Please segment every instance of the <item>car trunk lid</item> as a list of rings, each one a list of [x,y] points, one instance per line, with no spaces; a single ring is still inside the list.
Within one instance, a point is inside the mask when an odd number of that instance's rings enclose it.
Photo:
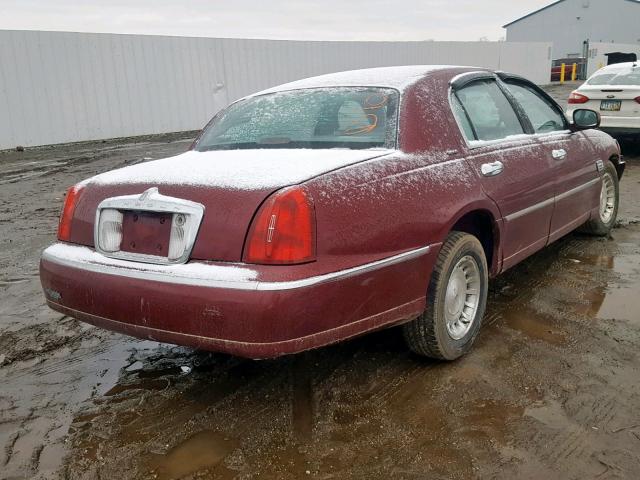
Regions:
[[[283,187],[300,183],[327,172],[355,163],[388,154],[391,150],[376,149],[364,150],[330,149],[266,149],[262,150],[238,150],[201,152],[191,151],[178,156],[127,167],[102,174],[83,182],[83,190],[76,207],[71,228],[71,242],[94,247],[94,224],[97,207],[104,199],[132,195],[142,195],[146,190],[156,187],[161,195],[182,199],[201,204],[205,210],[190,258],[200,260],[241,261],[243,246],[248,228],[257,209],[271,193]]]
[[[640,116],[640,104],[635,99],[640,97],[640,86],[619,86],[615,85],[607,86],[582,86],[577,92],[588,97],[589,101],[583,104],[575,105],[575,108],[586,108],[598,111],[605,116],[624,116],[635,117]]]

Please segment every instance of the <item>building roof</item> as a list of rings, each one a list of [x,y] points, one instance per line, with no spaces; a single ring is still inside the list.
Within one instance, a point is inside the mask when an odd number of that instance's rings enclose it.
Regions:
[[[565,1],[566,0],[558,0],[543,7],[523,16],[512,21],[502,26],[503,29],[513,24],[522,20],[554,6]],[[640,0],[625,0],[636,4],[640,5]]]

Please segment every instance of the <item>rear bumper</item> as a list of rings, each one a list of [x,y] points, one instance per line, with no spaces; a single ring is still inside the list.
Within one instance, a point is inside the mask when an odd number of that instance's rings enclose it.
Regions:
[[[56,244],[43,252],[40,267],[41,281],[49,307],[97,326],[138,337],[253,358],[264,358],[293,353],[328,344],[415,317],[424,310],[426,288],[438,249],[435,244],[356,267],[311,277],[291,279],[283,266],[283,281],[261,281],[261,270],[226,264],[191,263],[182,265],[162,266],[108,259],[85,247]]]
[[[600,129],[605,132],[615,137],[615,136],[640,135],[640,128],[622,127],[611,127],[601,126]]]
[[[611,134],[635,134],[640,133],[640,117],[607,116],[603,115],[601,118],[601,124],[600,128],[604,131]]]

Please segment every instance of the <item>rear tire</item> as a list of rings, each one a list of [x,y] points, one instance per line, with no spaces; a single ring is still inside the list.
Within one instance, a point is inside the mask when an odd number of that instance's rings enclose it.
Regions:
[[[403,326],[403,335],[410,350],[417,354],[443,360],[455,360],[469,351],[479,331],[486,305],[488,286],[488,270],[484,250],[479,240],[474,236],[461,232],[451,232],[441,249],[433,271],[427,293],[427,302],[426,311],[416,319]]]
[[[616,222],[619,203],[619,182],[616,169],[611,161],[607,161],[602,176],[602,183],[600,199],[600,208],[597,216],[589,220],[579,228],[580,232],[598,236],[608,236]]]

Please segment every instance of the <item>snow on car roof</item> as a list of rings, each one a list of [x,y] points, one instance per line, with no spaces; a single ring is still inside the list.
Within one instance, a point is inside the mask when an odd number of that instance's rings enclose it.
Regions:
[[[634,67],[639,67],[640,63],[636,61],[637,62],[629,62],[619,63],[608,65],[600,69],[595,73],[601,73],[605,71],[609,71],[626,70],[632,69]]]
[[[361,86],[372,86],[396,88],[401,91],[414,83],[430,72],[450,68],[461,68],[456,66],[446,65],[414,65],[410,66],[397,66],[372,68],[339,72],[302,79],[270,88],[252,95],[258,95],[298,89],[322,87]]]

